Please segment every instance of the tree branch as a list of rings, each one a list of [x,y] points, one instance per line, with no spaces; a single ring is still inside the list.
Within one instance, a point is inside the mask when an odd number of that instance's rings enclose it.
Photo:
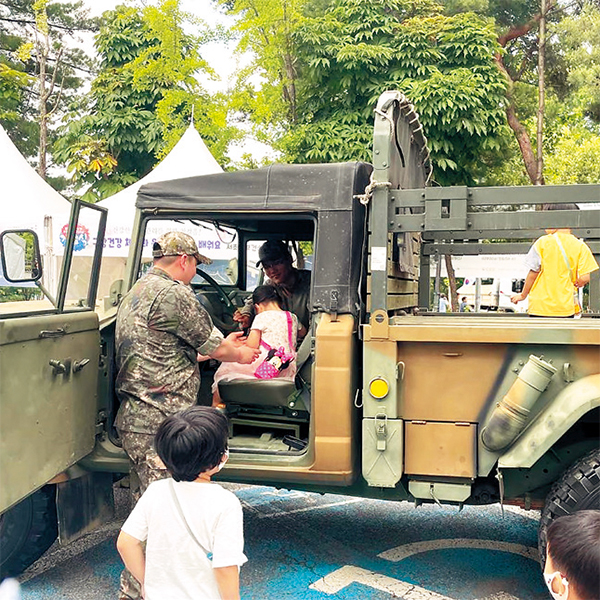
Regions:
[[[60,29],[64,30],[71,33],[76,32],[94,32],[96,29],[89,28],[85,28],[71,27],[54,23],[48,23],[49,28]],[[36,24],[35,20],[23,19],[16,19],[12,18],[0,17],[0,21],[20,24],[24,26],[29,25],[35,26]]]
[[[502,35],[499,34],[498,41],[502,47],[506,47],[509,42],[522,36],[530,32],[539,22],[542,17],[541,13],[537,13],[529,22],[515,26]],[[557,0],[550,0],[546,8],[544,15],[545,16],[557,7]]]
[[[58,72],[60,63],[61,55],[62,57],[63,48],[60,48],[56,60],[56,65],[52,73],[51,81],[50,81],[47,94],[46,93],[44,97],[44,101],[47,101],[53,93]],[[62,88],[62,83],[61,86]]]
[[[525,168],[528,176],[532,184],[536,184],[537,172],[537,161],[533,151],[528,131],[520,122],[516,113],[516,109],[513,97],[513,91],[514,83],[508,72],[500,54],[496,54],[495,61],[499,69],[505,76],[508,82],[507,93],[507,105],[505,110],[509,127],[513,130],[522,155]]]

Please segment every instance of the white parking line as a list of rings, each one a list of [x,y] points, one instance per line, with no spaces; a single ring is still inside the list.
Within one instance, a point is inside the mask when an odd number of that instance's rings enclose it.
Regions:
[[[355,582],[389,593],[393,597],[408,600],[455,600],[451,598],[435,593],[415,585],[361,568],[347,565],[331,573],[309,586],[309,588],[328,594],[334,594],[351,584]]]
[[[357,583],[388,593],[394,598],[401,598],[405,600],[455,600],[455,599],[397,579],[354,566],[346,565],[311,584],[308,588],[328,594],[335,594],[352,583]],[[521,600],[506,592],[500,591],[481,600]]]
[[[492,540],[476,539],[458,539],[441,539],[418,542],[399,546],[378,554],[379,557],[392,562],[398,562],[412,555],[435,550],[454,548],[481,549],[502,551],[523,556],[539,563],[538,549],[518,544]]]

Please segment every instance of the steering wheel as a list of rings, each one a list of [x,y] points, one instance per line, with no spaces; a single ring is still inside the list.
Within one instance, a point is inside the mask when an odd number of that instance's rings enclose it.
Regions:
[[[223,319],[213,314],[210,315],[215,325],[220,329],[227,333],[238,330],[238,323],[233,320],[233,315],[237,309],[223,287],[212,277],[198,266],[196,269],[196,273],[206,281],[216,292],[220,300],[224,310]]]

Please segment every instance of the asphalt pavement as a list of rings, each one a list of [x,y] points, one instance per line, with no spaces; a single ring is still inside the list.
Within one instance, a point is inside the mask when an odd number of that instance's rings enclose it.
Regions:
[[[247,600],[375,600],[397,598],[408,600],[545,600],[549,598],[540,573],[536,545],[538,513],[506,508],[503,516],[500,506],[454,508],[427,505],[416,508],[407,503],[395,503],[342,496],[278,490],[267,487],[226,485],[238,495],[244,508],[246,553],[249,559],[241,572],[242,599]],[[20,578],[22,600],[105,600],[117,598],[118,580],[122,565],[114,545],[119,528],[128,511],[127,490],[116,489],[117,517],[112,523],[64,548],[54,546]]]

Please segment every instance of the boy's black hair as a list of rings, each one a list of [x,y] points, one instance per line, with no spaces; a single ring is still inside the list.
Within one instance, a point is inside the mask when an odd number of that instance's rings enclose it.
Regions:
[[[202,473],[219,465],[228,447],[228,426],[227,417],[222,413],[211,407],[194,406],[166,418],[159,427],[154,440],[156,451],[175,481],[193,481]]]
[[[581,510],[574,513],[557,518],[549,526],[547,532],[548,552],[554,566],[569,582],[574,591],[580,598],[589,599],[596,599],[600,597],[600,510]]]
[[[252,295],[252,299],[254,304],[258,304],[263,302],[267,302],[271,301],[276,303],[281,306],[281,297],[275,287],[271,285],[260,285],[255,288]]]

